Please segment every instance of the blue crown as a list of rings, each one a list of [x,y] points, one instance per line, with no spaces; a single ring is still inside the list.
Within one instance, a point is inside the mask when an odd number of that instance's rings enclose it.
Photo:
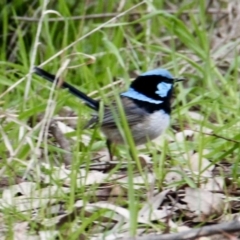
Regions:
[[[140,75],[141,76],[150,76],[155,75],[165,77],[171,79],[173,79],[172,74],[171,76],[170,72],[165,69],[158,68],[160,69],[156,69],[148,71]]]

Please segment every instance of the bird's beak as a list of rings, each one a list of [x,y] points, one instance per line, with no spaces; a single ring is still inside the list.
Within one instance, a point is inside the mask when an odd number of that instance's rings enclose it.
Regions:
[[[174,82],[178,82],[185,81],[187,79],[181,78],[176,78],[175,77]]]

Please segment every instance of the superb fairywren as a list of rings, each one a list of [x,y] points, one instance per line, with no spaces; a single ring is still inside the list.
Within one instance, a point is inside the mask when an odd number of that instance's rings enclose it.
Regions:
[[[125,114],[135,145],[140,145],[145,143],[149,140],[153,140],[163,133],[164,130],[169,126],[171,109],[171,104],[170,102],[173,90],[174,82],[183,80],[173,78],[171,74],[165,69],[155,69],[142,74],[135,79],[131,84],[129,89],[125,92],[121,93],[120,96]],[[113,108],[117,110],[117,103],[112,103],[111,107],[105,107],[103,118],[101,124],[101,130],[107,138],[107,144],[111,159],[112,157],[110,147],[111,143],[124,143],[124,139],[118,129],[116,122],[116,116],[114,117],[112,113]],[[71,93],[84,101],[86,105],[99,112],[100,106],[100,102],[89,97],[66,82],[62,82],[61,88],[67,88]],[[34,72],[38,75],[51,82],[53,82],[56,78],[56,77],[40,68],[34,67]],[[88,125],[98,122],[98,117],[94,117],[90,120]]]

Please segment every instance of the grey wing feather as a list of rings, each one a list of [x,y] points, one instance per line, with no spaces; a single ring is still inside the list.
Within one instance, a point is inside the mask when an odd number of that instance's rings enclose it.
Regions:
[[[140,108],[136,106],[134,102],[133,102],[129,99],[125,97],[122,97],[123,106],[127,121],[128,121],[129,126],[134,125],[139,122],[140,119],[141,121],[145,118],[147,114],[145,110]],[[116,118],[120,119],[116,110],[116,114],[115,118],[113,113],[111,112],[118,108],[117,107],[115,103],[113,106],[112,104],[112,108],[109,108],[105,109],[104,116],[102,124],[103,128],[104,126],[111,127],[116,127]]]
[[[95,115],[85,124],[84,129],[88,128],[92,128],[93,127],[98,123],[98,119],[99,119],[98,115]]]

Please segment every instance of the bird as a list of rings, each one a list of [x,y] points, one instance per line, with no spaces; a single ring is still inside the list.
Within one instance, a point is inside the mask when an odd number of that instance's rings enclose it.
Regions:
[[[131,83],[127,91],[120,93],[120,98],[126,118],[133,140],[136,146],[144,144],[149,141],[153,140],[160,136],[168,127],[170,123],[171,107],[171,98],[173,93],[174,83],[184,80],[179,78],[174,78],[168,70],[161,68],[150,70],[137,76]],[[111,160],[113,156],[111,149],[112,144],[124,144],[125,141],[117,126],[116,117],[119,118],[117,103],[114,101],[109,105],[104,107],[103,116],[100,123],[100,117],[96,116],[92,117],[86,125],[86,126],[90,126],[96,123],[99,123],[101,130],[106,137],[106,142],[110,157]],[[88,107],[98,112],[100,111],[100,101],[93,99],[68,83],[64,81],[59,85],[63,88],[68,89],[70,93],[81,99]],[[40,68],[35,66],[33,72],[39,76],[53,83],[55,81],[59,81],[56,76]]]

